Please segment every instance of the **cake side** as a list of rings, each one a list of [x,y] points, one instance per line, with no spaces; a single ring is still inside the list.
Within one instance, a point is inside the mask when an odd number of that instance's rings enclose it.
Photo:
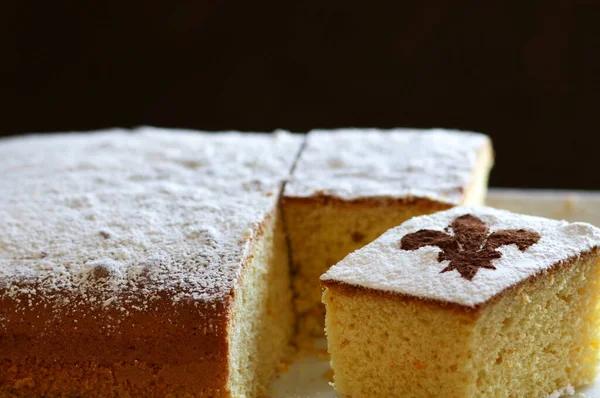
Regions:
[[[227,389],[231,397],[261,397],[267,395],[268,384],[277,370],[290,360],[292,354],[290,344],[295,324],[295,315],[292,307],[290,283],[288,252],[280,214],[278,210],[274,210],[272,214],[262,227],[259,239],[252,246],[252,252],[233,291],[228,321],[229,372],[228,376]]]
[[[433,302],[332,282],[324,282],[323,302],[326,306],[326,330],[328,349],[334,374],[334,386],[338,396],[346,398],[408,396],[416,398],[438,396],[457,398],[470,396],[468,386],[472,376],[465,365],[471,354],[470,343],[474,338],[479,311],[465,311],[450,304]]]
[[[474,347],[487,347],[475,351],[473,372],[477,374],[475,396],[506,396],[506,391],[515,396],[549,396],[553,393],[572,391],[576,388],[592,383],[597,373],[599,339],[600,265],[600,249],[596,248],[554,266],[502,293],[482,314],[476,330]]]
[[[228,396],[225,388],[228,371],[227,356],[227,303],[174,302],[171,297],[165,297],[154,301],[150,307],[143,307],[144,299],[127,297],[128,303],[117,309],[103,309],[96,306],[80,304],[73,310],[52,304],[61,300],[80,302],[92,296],[78,297],[59,295],[53,299],[37,300],[35,294],[25,294],[0,299],[3,320],[2,337],[2,355],[0,361],[0,395],[8,397],[117,396],[167,396],[171,394],[183,396]],[[22,302],[33,302],[26,308],[19,306]]]
[[[194,396],[229,396],[229,325],[233,306],[230,301],[243,270],[265,230],[263,224],[276,210],[281,181],[285,180],[302,139],[286,134],[208,134],[144,128],[132,132],[122,131],[9,139],[0,141],[0,155],[7,159],[0,167],[0,341],[3,347],[0,359],[7,369],[1,387],[5,393],[20,396],[96,395],[99,391],[111,396],[169,395]],[[275,326],[288,330],[283,322]],[[286,261],[277,260],[278,268]],[[4,350],[5,342],[12,348]]]

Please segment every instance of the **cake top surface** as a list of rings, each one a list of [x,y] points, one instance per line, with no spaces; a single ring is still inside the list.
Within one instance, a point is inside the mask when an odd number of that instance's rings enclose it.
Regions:
[[[234,285],[259,226],[275,208],[281,184],[287,177],[303,138],[283,132],[273,134],[205,133],[143,127],[131,131],[118,129],[82,134],[62,134],[30,136],[0,140],[0,295],[15,295],[34,290],[38,297],[59,292],[95,292],[93,300],[103,305],[111,305],[121,291],[137,292],[150,301],[160,292],[169,294],[173,299],[188,298],[209,302],[224,298]]]
[[[459,205],[463,197],[464,191],[472,180],[479,150],[490,144],[489,138],[483,134],[437,129],[425,130],[403,129],[384,130],[372,129],[340,129],[331,131],[315,130],[309,133],[305,147],[299,159],[292,180],[286,185],[285,192],[286,197],[309,197],[317,195],[327,195],[349,200],[365,197],[422,197]]]
[[[329,269],[320,279],[324,281],[334,281],[346,284],[473,307],[486,302],[506,289],[557,264],[576,257],[600,245],[600,229],[585,223],[572,223],[516,214],[487,207],[472,207],[460,206],[433,215],[416,217],[388,231],[369,245],[351,254]]]

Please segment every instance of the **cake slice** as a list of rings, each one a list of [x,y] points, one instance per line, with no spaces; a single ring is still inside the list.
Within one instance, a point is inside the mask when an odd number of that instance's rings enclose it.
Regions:
[[[264,395],[268,382],[286,352],[293,328],[287,252],[278,205],[279,190],[299,150],[301,139],[286,133],[271,135],[227,133],[214,134],[142,128],[132,132],[120,130],[91,133],[25,137],[0,140],[0,358],[0,397],[252,397]]]
[[[283,201],[284,214],[291,248],[294,278],[295,306],[300,318],[300,335],[323,335],[324,312],[318,278],[331,266],[353,251],[362,247],[390,228],[398,225],[411,217],[447,209],[458,204],[482,204],[487,190],[487,180],[493,157],[490,140],[481,134],[444,130],[408,130],[343,129],[334,131],[318,130],[310,132],[290,182],[286,185]]]
[[[600,263],[600,230],[588,224],[559,221],[515,214],[490,208],[461,206],[431,215],[414,218],[389,231],[369,245],[347,257],[322,276],[323,300],[327,307],[326,328],[336,390],[341,397],[557,397],[593,380],[596,372],[598,345],[598,315]]]

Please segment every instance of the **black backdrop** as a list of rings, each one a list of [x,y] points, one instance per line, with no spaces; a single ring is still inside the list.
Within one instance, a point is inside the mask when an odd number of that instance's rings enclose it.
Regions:
[[[600,1],[442,1],[366,2],[351,0],[309,1],[226,1],[204,0],[182,2],[138,1],[75,1],[3,2],[0,9],[6,45],[1,57],[5,102],[0,120],[1,135],[38,131],[79,130],[145,124],[215,130],[222,129],[269,130],[280,127],[302,132],[314,127],[372,126],[448,127],[481,131],[493,137],[498,158],[491,182],[497,186],[600,189],[599,135],[600,63]]]

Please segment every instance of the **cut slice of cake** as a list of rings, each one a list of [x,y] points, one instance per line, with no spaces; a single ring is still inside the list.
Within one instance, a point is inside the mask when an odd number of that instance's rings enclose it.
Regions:
[[[598,345],[598,304],[600,297],[600,230],[588,224],[558,221],[516,214],[484,207],[457,207],[450,210],[412,219],[386,233],[369,245],[347,257],[322,276],[323,300],[327,307],[326,329],[337,393],[343,397],[534,397],[557,396],[592,381],[596,373]]]
[[[141,128],[133,132],[119,130],[95,133],[23,137],[0,141],[0,356],[0,397],[252,397],[264,395],[268,382],[286,352],[293,329],[287,250],[277,203],[281,182],[287,177],[302,140],[289,134],[214,134]]]
[[[309,133],[305,147],[298,161],[292,178],[285,188],[283,202],[284,215],[291,248],[294,279],[295,305],[300,317],[300,334],[323,335],[324,313],[318,279],[327,269],[353,251],[362,247],[390,228],[398,225],[414,216],[444,210],[459,204],[482,204],[487,190],[487,180],[493,157],[490,140],[483,134],[443,130],[407,130],[344,129],[332,131],[318,130]]]

